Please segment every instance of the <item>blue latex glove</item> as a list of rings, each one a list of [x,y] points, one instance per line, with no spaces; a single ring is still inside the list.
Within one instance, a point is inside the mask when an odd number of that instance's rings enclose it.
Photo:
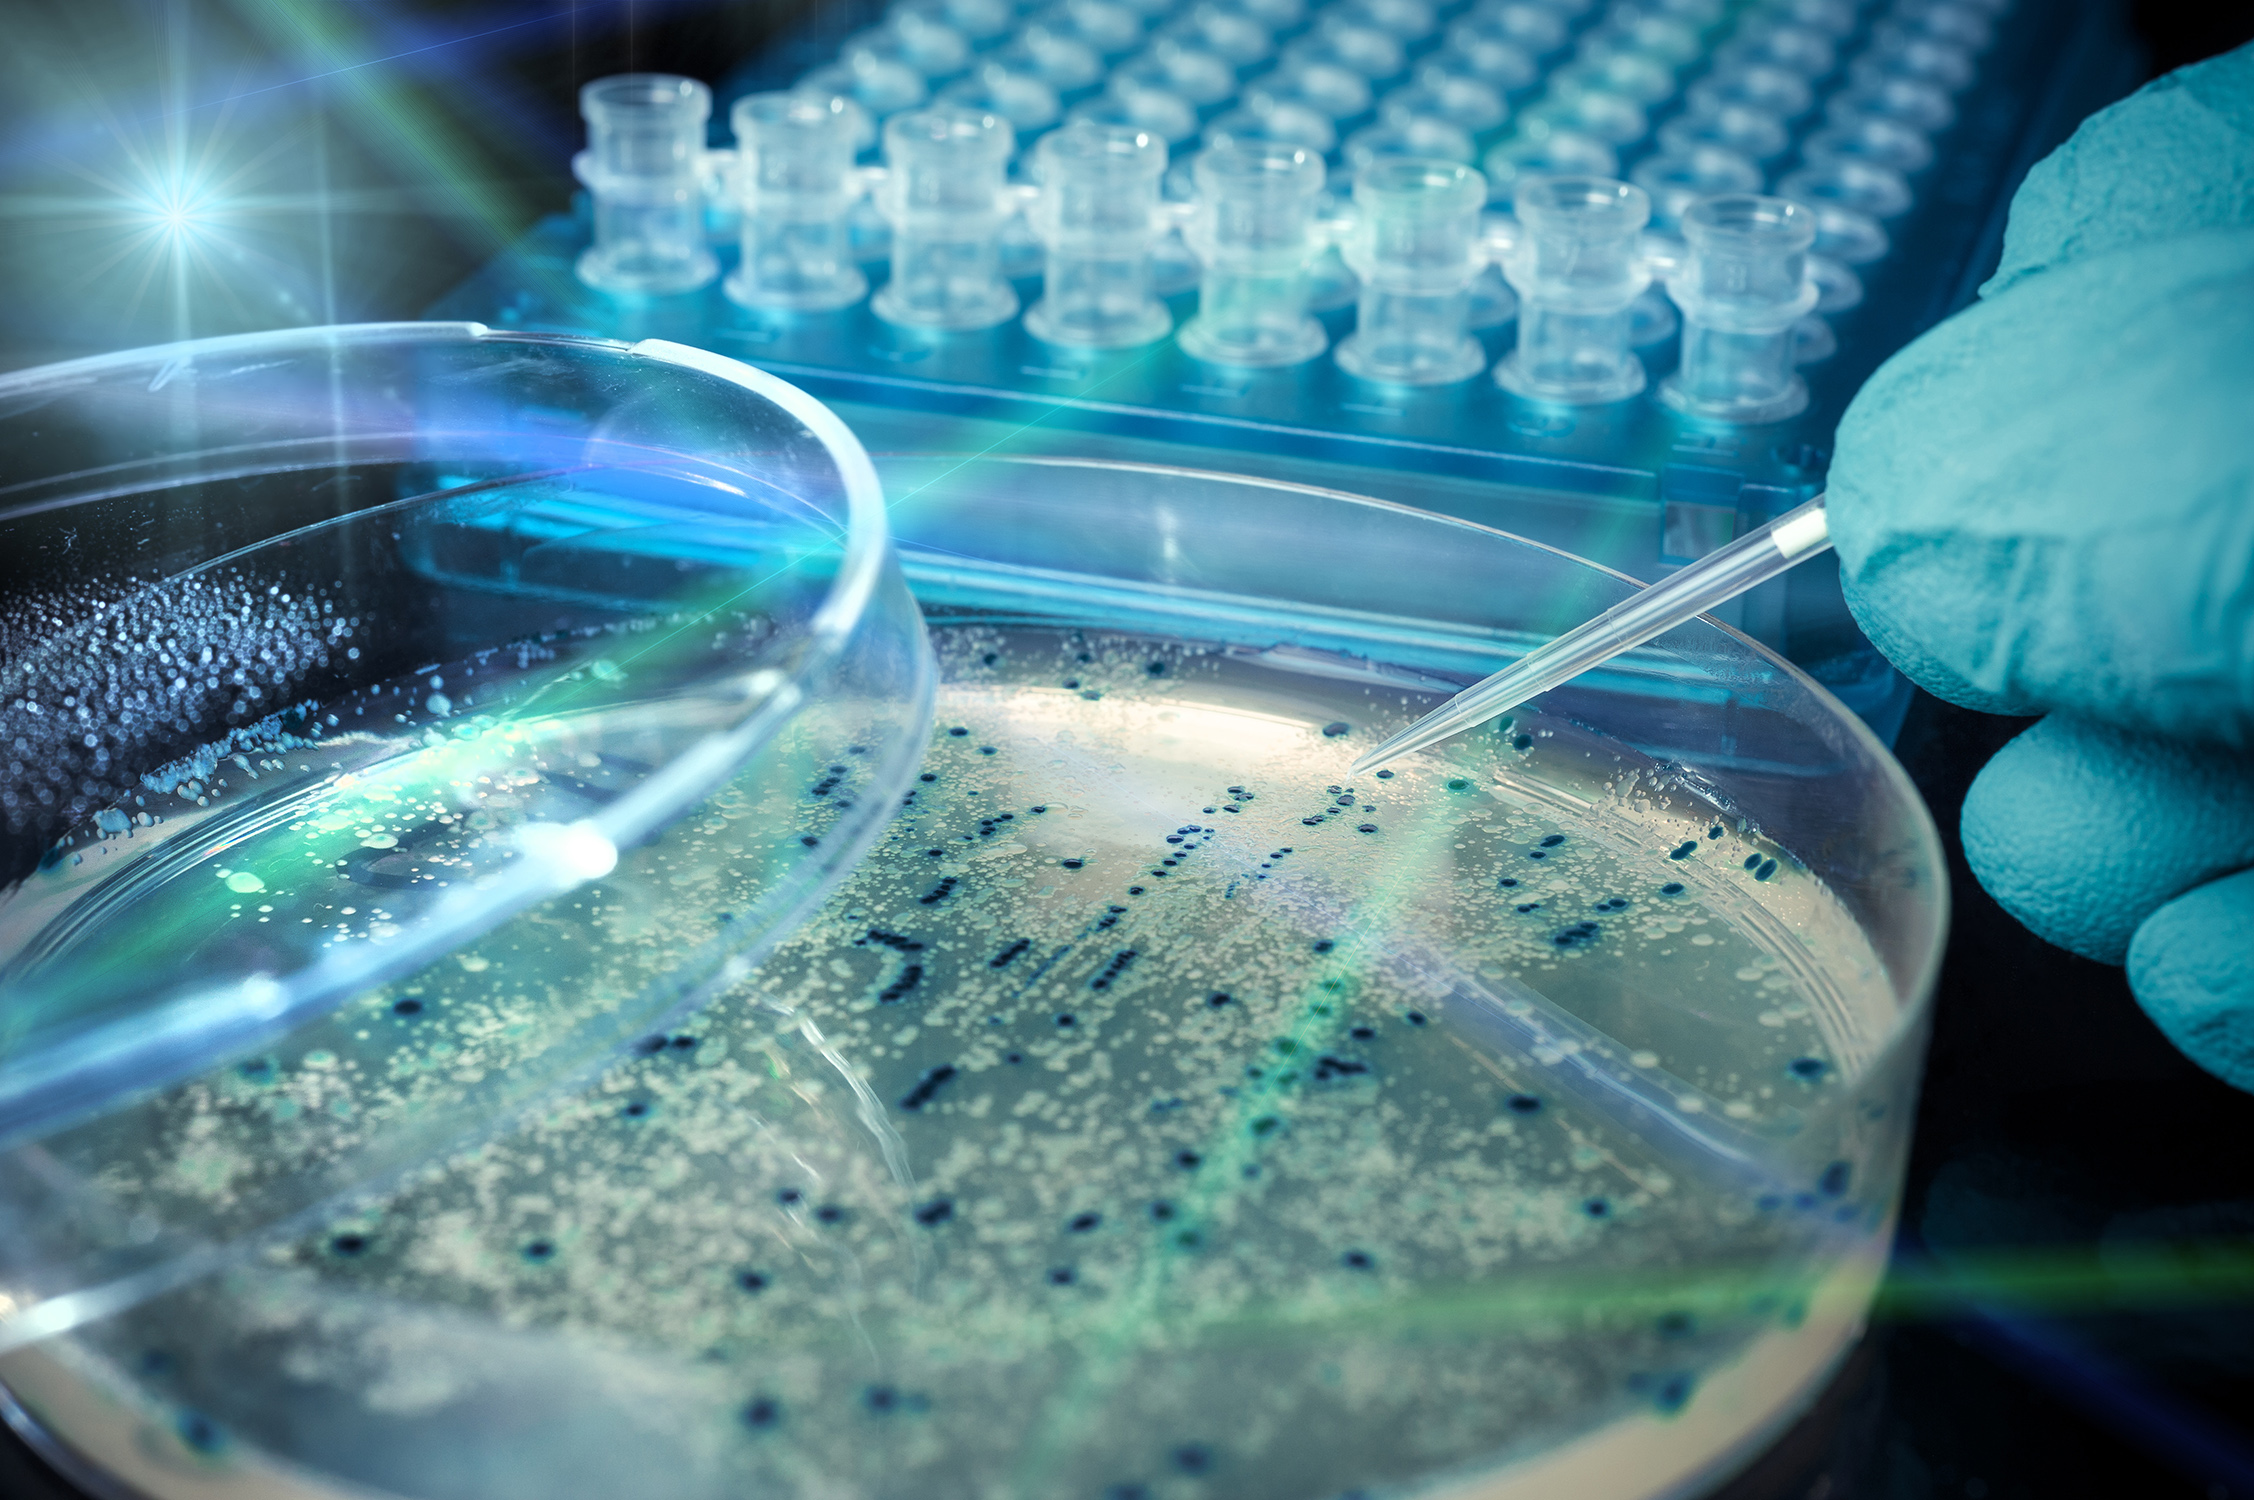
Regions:
[[[1941,697],[1988,711],[2051,714],[1999,753],[1977,778],[1962,815],[1966,854],[1983,886],[2035,932],[2077,953],[2127,966],[2135,996],[2170,1038],[2205,1069],[2254,1090],[2254,46],[2164,78],[2092,119],[2031,173],[2014,202],[2002,265],[1974,307],[1909,346],[1872,377],[1843,419],[1829,485],[1830,514],[1850,606],[1875,643],[1911,677]]]

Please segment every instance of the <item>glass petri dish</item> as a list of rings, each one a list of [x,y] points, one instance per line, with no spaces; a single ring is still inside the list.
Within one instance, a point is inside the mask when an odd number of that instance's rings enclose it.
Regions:
[[[1812,1397],[1861,1329],[1896,1210],[1948,888],[1935,830],[1900,769],[1845,708],[1745,637],[1702,621],[1386,776],[1344,781],[1354,755],[1461,684],[1633,590],[1623,577],[1498,532],[1357,497],[1225,476],[1072,461],[895,457],[881,463],[903,559],[942,665],[931,745],[890,829],[843,885],[742,983],[540,1117],[215,1276],[0,1360],[0,1378],[58,1450],[155,1495],[526,1497],[560,1493],[1252,1496],[1686,1494],[1748,1458]],[[287,1128],[257,1103],[327,1085],[295,1062],[211,1127],[244,1144]],[[113,1141],[114,1159],[155,1173],[193,1153],[179,1134]],[[383,1019],[399,1067],[430,1055],[433,1033]]]
[[[6,588],[6,887],[0,890],[0,1345],[38,1336],[242,1253],[264,1234],[472,1139],[616,1055],[787,933],[876,834],[921,750],[932,682],[921,624],[889,550],[880,490],[864,451],[830,412],[770,375],[682,346],[498,334],[475,325],[413,324],[302,330],[171,346],[0,376],[0,546],[11,559]],[[462,1001],[517,1037],[505,1062],[400,1076],[329,1110],[294,1145],[215,1166],[233,1185],[217,1198],[116,1177],[116,1139],[194,1115],[221,1092],[307,1063],[365,1082],[388,1054],[371,1018],[419,1015],[434,963]],[[773,810],[771,832],[727,867],[736,896],[697,933],[627,938],[633,910],[659,907],[716,799]]]

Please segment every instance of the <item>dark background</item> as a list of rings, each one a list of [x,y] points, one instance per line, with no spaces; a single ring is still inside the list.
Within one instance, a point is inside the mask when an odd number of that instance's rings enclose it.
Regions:
[[[1732,1500],[2116,1495],[2254,1500],[2254,1097],[2230,1090],[2177,1055],[2134,1005],[2120,971],[2067,956],[2020,930],[1970,879],[1954,836],[1959,805],[1977,767],[2023,725],[1919,699],[1897,747],[1950,840],[1955,907],[1895,1273],[1867,1342],[1815,1415],[1729,1490]],[[815,0],[628,0],[466,3],[387,0],[10,0],[0,18],[0,370],[152,342],[306,323],[410,317],[571,192],[564,164],[580,142],[575,90],[590,78],[641,68],[708,80],[821,12]],[[2254,38],[2254,6],[2142,0],[2127,9],[2153,75]],[[18,1446],[0,1440],[0,1498],[69,1495]]]

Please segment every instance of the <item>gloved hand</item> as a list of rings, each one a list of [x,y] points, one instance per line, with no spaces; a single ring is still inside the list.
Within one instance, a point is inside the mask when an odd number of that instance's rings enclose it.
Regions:
[[[1983,886],[2036,933],[2079,954],[2128,966],[2131,989],[2161,1029],[2200,1065],[2238,1087],[2254,1090],[2254,46],[2170,75],[2086,122],[2067,144],[2035,168],[2014,200],[2002,265],[1976,305],[1903,350],[1867,383],[1841,422],[1828,502],[1849,605],[1873,641],[1907,674],[1938,696],[1987,711],[2050,715],[2002,750],[1979,775],[1962,813],[1966,854]]]

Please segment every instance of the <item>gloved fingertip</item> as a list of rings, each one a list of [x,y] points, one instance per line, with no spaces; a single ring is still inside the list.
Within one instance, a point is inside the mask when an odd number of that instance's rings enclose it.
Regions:
[[[1967,860],[1983,888],[2029,929],[2056,945],[2099,962],[2124,962],[2137,927],[2159,908],[2193,886],[2254,862],[2254,763],[2225,752],[2055,714],[2008,743],[1980,772],[1965,800],[1960,825]]]
[[[2234,1087],[2254,1092],[2254,936],[2254,869],[2206,883],[2156,910],[2137,930],[2128,953],[2128,978],[2137,1001],[2163,1033],[2199,1066]]]
[[[1842,573],[1842,588],[1849,610],[1866,636],[1885,658],[1921,689],[1944,701],[1980,712],[2010,716],[2032,716],[2044,712],[2044,706],[2029,699],[1992,692],[1974,685],[1931,650],[1902,622],[1918,618],[1917,600],[1898,598],[1900,574],[1889,575],[1887,582],[1874,588]]]

